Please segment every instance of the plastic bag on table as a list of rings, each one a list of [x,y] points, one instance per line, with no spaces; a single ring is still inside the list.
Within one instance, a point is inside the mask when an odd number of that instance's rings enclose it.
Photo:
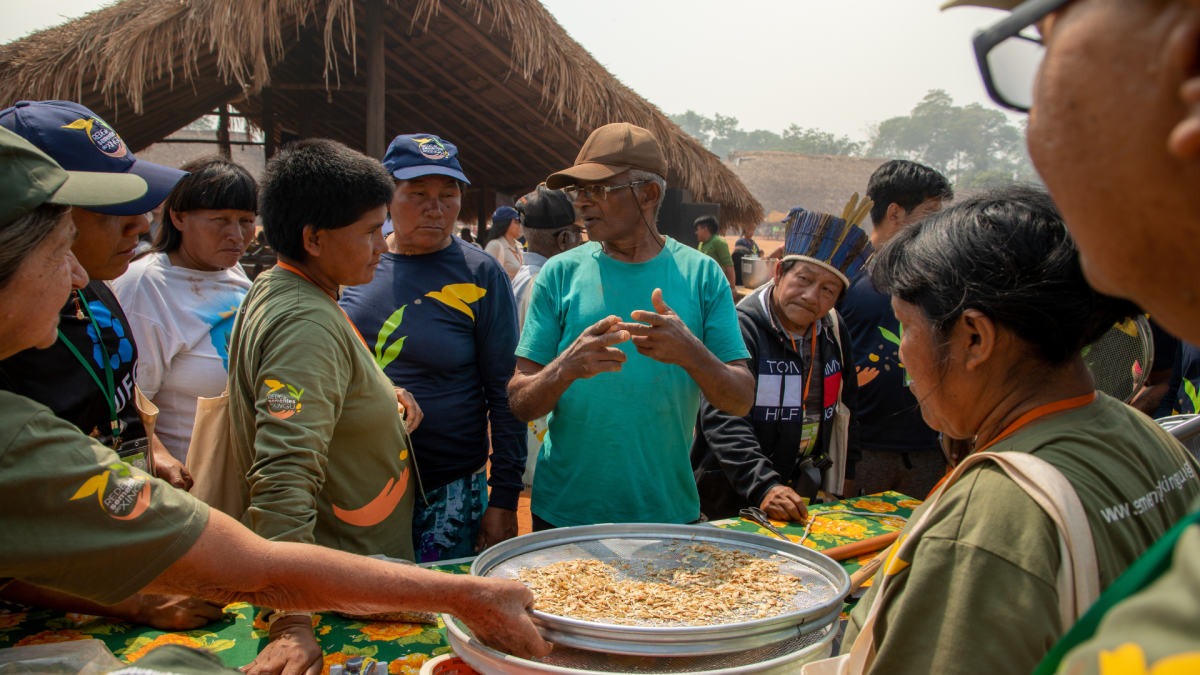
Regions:
[[[95,639],[82,640],[0,649],[0,675],[99,675],[127,666],[115,657],[101,640]]]

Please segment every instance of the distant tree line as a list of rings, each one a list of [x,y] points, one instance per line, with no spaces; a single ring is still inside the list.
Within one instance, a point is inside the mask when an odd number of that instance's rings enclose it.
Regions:
[[[692,111],[670,116],[672,120],[711,151],[724,159],[732,151],[776,151],[815,154],[907,159],[925,164],[939,170],[959,188],[985,187],[1006,182],[1039,180],[1026,151],[1024,126],[1013,125],[1004,113],[975,103],[955,107],[952,97],[942,90],[931,90],[909,115],[890,118],[870,127],[863,141],[793,124],[780,133],[762,129],[747,131],[742,129],[737,118],[717,114],[711,118]]]

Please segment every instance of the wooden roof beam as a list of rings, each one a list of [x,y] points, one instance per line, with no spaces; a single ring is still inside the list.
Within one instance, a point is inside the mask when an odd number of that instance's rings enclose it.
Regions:
[[[489,110],[488,104],[468,87],[439,65],[430,59],[401,35],[387,26],[386,30],[390,37],[400,42],[409,52],[428,67],[437,72],[449,82],[458,88],[484,110]],[[521,128],[514,126],[515,130],[521,135],[550,154],[559,158],[560,162],[556,165],[551,163],[537,153],[530,152],[529,156],[552,173],[562,168],[562,162],[566,161],[569,166],[572,161],[563,159],[558,151],[551,148]],[[491,121],[488,116],[476,113],[476,118],[498,134],[506,136],[506,132]]]
[[[441,8],[440,16],[445,16],[472,34],[489,51],[500,58],[502,62],[507,64],[511,71],[516,72],[517,68],[510,55],[506,53],[489,40],[486,35],[474,25],[453,11],[447,5]],[[543,84],[531,76],[527,81],[534,87],[548,100],[553,99],[547,93]],[[579,125],[580,121],[575,112],[564,103],[559,108],[567,117]]]
[[[481,133],[449,107],[441,104],[436,97],[437,88],[432,81],[417,72],[413,71],[413,75],[435,90],[435,94],[423,98],[422,100],[431,106],[438,108],[439,112],[454,121],[489,147],[497,154],[502,156],[514,163],[523,166],[527,164],[519,161],[505,150],[494,143],[490,137]],[[403,77],[393,69],[388,68],[388,76],[403,81]],[[504,134],[498,129],[497,133]],[[404,101],[411,108],[411,104]],[[435,127],[440,126],[435,123]]]
[[[426,115],[421,109],[413,105],[404,99],[397,97],[396,101],[412,111],[417,116],[424,118],[424,123],[435,126],[441,126],[431,118]],[[356,119],[361,117],[361,110],[356,110],[352,109],[346,104],[336,99],[332,105],[337,108],[344,114],[352,119]],[[495,172],[501,174],[509,173],[509,171],[490,160],[486,154],[480,154],[477,159],[471,159],[467,164],[474,164],[476,161],[490,165]],[[348,136],[343,135],[343,141],[350,145]]]
[[[207,113],[217,106],[227,102],[242,92],[235,84],[224,88],[219,88],[205,95],[196,96],[191,103],[181,107],[179,115],[168,118],[156,124],[134,126],[132,132],[128,136],[121,134],[133,153],[139,152],[153,143],[160,142],[168,135]]]
[[[495,172],[501,175],[512,172],[491,160],[487,154],[481,153],[477,153],[477,159],[471,159],[469,163],[473,163],[476,161],[490,165]],[[408,101],[400,97],[396,97],[396,100],[417,115],[425,118],[427,123],[433,126],[438,126],[438,123],[428,116],[419,108]],[[469,133],[480,139],[486,138],[468,127]]]
[[[530,105],[520,96],[495,78],[472,59],[462,59],[464,64],[479,75],[521,107],[547,123],[551,113],[540,111]],[[454,53],[459,51],[455,46],[451,44],[436,31],[428,31],[422,36],[430,38]],[[563,140],[572,145],[578,144],[579,140],[570,136],[559,126],[551,124],[549,125]],[[455,9],[448,4],[442,7],[442,14],[454,14]],[[402,17],[412,22],[415,18],[398,9]],[[491,42],[486,35],[480,34],[480,40],[491,46]],[[457,20],[456,24],[461,25]]]

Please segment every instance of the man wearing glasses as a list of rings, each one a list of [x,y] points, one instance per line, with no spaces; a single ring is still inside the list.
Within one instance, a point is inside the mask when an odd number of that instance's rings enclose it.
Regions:
[[[717,408],[738,416],[747,415],[752,406],[754,379],[746,364],[748,354],[738,326],[729,285],[718,265],[708,256],[660,235],[654,224],[666,188],[667,163],[651,132],[629,124],[609,124],[594,131],[582,148],[573,167],[548,177],[547,188],[565,190],[581,213],[590,242],[547,261],[534,283],[519,347],[517,369],[509,385],[510,407],[519,420],[528,421],[549,413],[549,429],[538,457],[531,508],[535,530],[609,522],[689,523],[702,517],[688,454],[702,394]]]
[[[1195,205],[1200,179],[1200,3],[1195,0],[956,0],[947,5],[982,5],[1011,10],[1011,14],[974,38],[977,59],[990,96],[1003,107],[1030,112],[1028,135],[1030,154],[1077,241],[1089,281],[1101,292],[1132,298],[1179,338],[1200,344],[1200,277],[1193,272],[1200,267],[1200,214]],[[1200,673],[1200,513],[1192,512],[1133,564],[1051,651],[1036,673]]]

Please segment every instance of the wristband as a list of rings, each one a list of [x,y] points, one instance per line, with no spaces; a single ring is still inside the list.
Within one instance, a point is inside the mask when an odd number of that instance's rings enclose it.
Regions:
[[[268,618],[268,630],[272,630],[276,621],[284,617],[299,616],[305,616],[309,618],[309,625],[311,628],[311,619],[314,613],[310,611],[288,611],[274,610]]]

